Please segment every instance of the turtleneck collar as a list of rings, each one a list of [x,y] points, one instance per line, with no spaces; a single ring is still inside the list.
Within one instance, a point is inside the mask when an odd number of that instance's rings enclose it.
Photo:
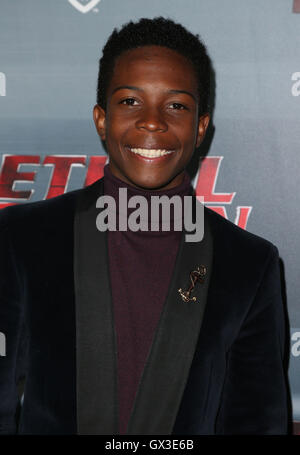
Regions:
[[[142,196],[147,199],[149,208],[148,215],[148,231],[135,231],[147,234],[150,233],[151,212],[150,207],[150,201],[152,196],[167,196],[170,198],[173,196],[179,196],[182,200],[182,208],[183,206],[183,198],[191,193],[192,190],[190,177],[186,170],[184,172],[184,177],[182,183],[173,188],[161,190],[152,190],[137,188],[130,184],[123,181],[115,176],[111,171],[108,163],[104,167],[104,194],[113,197],[116,203],[116,213],[119,217],[125,216],[121,208],[119,211],[119,188],[127,188],[127,201],[134,196]],[[174,231],[173,227],[174,215],[173,208],[170,212],[170,231]],[[159,235],[164,234],[168,234],[168,231],[162,231],[162,218],[160,213],[159,223]],[[135,208],[128,208],[126,215],[127,217],[137,209]],[[181,216],[183,219],[183,209]],[[154,235],[158,233],[154,231]]]
[[[156,190],[137,188],[130,184],[123,181],[117,177],[111,172],[110,168],[109,163],[104,166],[104,188],[107,187],[107,189],[116,190],[117,195],[120,187],[127,188],[128,196],[132,196],[139,195],[145,196],[147,199],[154,195],[158,196],[163,195],[171,196],[176,195],[183,196],[188,194],[190,187],[191,183],[189,175],[185,169],[184,173],[184,177],[182,183],[173,188],[161,190]]]

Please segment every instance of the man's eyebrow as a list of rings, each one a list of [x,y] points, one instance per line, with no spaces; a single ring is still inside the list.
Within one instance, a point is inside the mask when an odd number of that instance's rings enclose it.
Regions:
[[[181,90],[171,89],[172,90],[168,90],[168,93],[176,94],[180,94],[181,93],[186,94],[192,97],[197,104],[197,102],[196,97],[190,92],[185,90]]]
[[[142,91],[142,89],[138,87],[134,86],[126,85],[121,85],[123,86],[119,86],[114,89],[112,93],[113,94],[117,91],[123,89],[135,90]]]
[[[193,98],[193,100],[197,103],[196,97],[190,92],[185,90],[175,89],[169,89],[171,90],[167,90],[166,93],[173,94],[182,94],[180,93],[186,94]],[[113,94],[117,91],[122,89],[126,89],[139,91],[143,91],[143,89],[139,87],[135,86],[126,85],[122,85],[115,88],[112,93]]]

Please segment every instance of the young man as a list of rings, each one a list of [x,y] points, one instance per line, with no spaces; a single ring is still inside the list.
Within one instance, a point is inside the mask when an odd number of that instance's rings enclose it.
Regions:
[[[210,64],[204,45],[180,25],[160,17],[128,24],[112,34],[104,48],[99,71],[97,104],[94,108],[95,126],[109,153],[109,164],[105,166],[104,177],[88,187],[45,201],[7,208],[0,212],[0,330],[7,335],[7,355],[1,359],[0,396],[0,429],[1,433],[47,434],[285,434],[287,430],[287,387],[283,361],[285,335],[277,249],[270,243],[237,227],[208,209],[204,213],[204,238],[199,242],[186,242],[185,230],[163,229],[159,218],[159,230],[133,230],[120,228],[133,212],[125,213],[118,198],[122,188],[129,198],[141,196],[150,204],[154,196],[193,197],[193,214],[199,203],[192,192],[186,168],[196,147],[202,142],[210,119],[209,106]],[[109,196],[115,203],[114,214],[119,216],[118,229],[100,230],[97,221],[101,196]],[[17,384],[21,364],[27,369],[23,405],[19,418]],[[145,225],[150,227],[145,211],[141,216]]]

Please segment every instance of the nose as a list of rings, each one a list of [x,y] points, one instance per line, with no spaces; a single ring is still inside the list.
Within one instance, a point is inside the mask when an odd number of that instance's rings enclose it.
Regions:
[[[166,122],[161,112],[157,109],[152,108],[154,109],[149,109],[142,111],[140,117],[136,122],[136,128],[146,130],[152,132],[163,132],[167,131],[168,127]]]

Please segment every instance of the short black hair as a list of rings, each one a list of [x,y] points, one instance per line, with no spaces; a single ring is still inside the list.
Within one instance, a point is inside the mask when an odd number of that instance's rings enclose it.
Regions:
[[[116,59],[124,52],[133,49],[149,45],[156,45],[166,47],[176,51],[185,57],[190,60],[195,70],[198,82],[199,104],[199,115],[203,114],[210,111],[210,89],[211,63],[204,44],[200,39],[199,35],[195,35],[190,32],[180,24],[168,19],[161,17],[157,17],[153,19],[143,18],[135,23],[131,21],[124,25],[120,30],[114,29],[104,46],[102,56],[99,62],[99,67],[97,93],[97,103],[106,111],[106,99],[107,91],[113,72]]]

